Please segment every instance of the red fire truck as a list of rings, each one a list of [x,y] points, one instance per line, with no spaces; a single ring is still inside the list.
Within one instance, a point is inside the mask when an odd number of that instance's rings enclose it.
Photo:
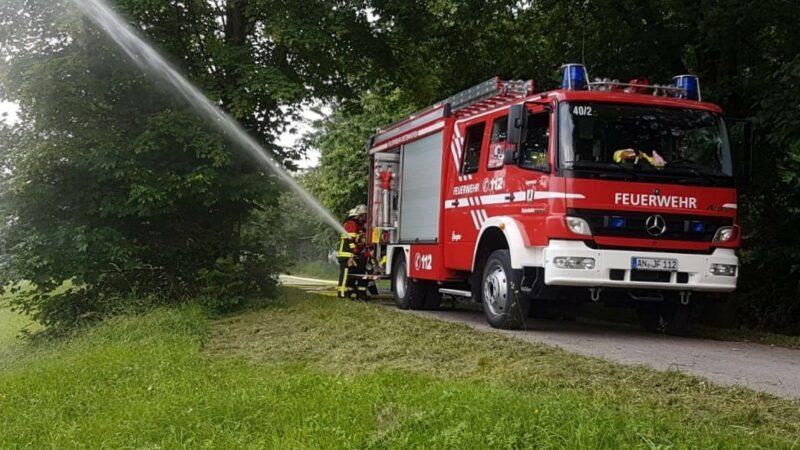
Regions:
[[[685,324],[689,306],[709,293],[730,292],[736,288],[740,232],[736,217],[737,202],[732,157],[725,120],[719,106],[701,101],[698,78],[690,75],[678,76],[672,85],[653,85],[642,79],[624,83],[608,80],[589,81],[585,66],[565,64],[562,89],[536,93],[533,81],[503,81],[495,77],[376,132],[366,145],[370,160],[370,236],[384,262],[381,272],[391,279],[396,304],[401,308],[436,309],[444,295],[465,297],[481,303],[488,322],[496,328],[520,328],[544,305],[574,306],[576,302],[593,301],[634,305],[644,328],[678,332]]]

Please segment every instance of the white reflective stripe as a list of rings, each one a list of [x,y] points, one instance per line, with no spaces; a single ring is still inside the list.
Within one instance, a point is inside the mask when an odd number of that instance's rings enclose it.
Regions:
[[[455,138],[453,138],[453,143],[451,143],[451,154],[453,158],[455,167],[458,171],[459,162],[455,146]]]
[[[534,200],[547,199],[559,198],[574,199],[585,199],[585,196],[581,194],[576,194],[560,192],[548,191],[541,192],[537,190],[534,194]]]
[[[458,127],[454,127],[454,139],[455,161],[455,165],[456,171],[460,173],[461,169],[462,151],[462,137],[459,131]],[[460,181],[463,177],[459,177]]]
[[[491,195],[485,195],[480,197],[482,203],[485,205],[497,204],[506,202],[507,194],[495,194]]]
[[[480,213],[482,217],[481,226],[487,219],[488,221],[488,216],[485,210],[480,210]]]
[[[726,203],[722,205],[723,210],[724,209],[737,209],[737,204],[735,203]]]
[[[458,199],[449,199],[444,202],[444,208],[447,209],[460,208],[469,207],[474,205],[470,203],[469,198],[464,198]]]
[[[510,201],[516,202],[525,201],[526,199],[526,191],[516,191],[518,192],[487,195],[479,197],[481,203],[485,205],[506,203]],[[509,195],[511,195],[513,199],[509,200]]]
[[[476,205],[481,205],[482,203],[482,201],[480,197],[474,197],[474,201]]]
[[[478,222],[476,212],[473,210],[468,211],[470,212],[475,229],[478,230],[480,229],[480,226]]]
[[[439,122],[430,126],[421,129],[417,131],[418,135],[421,136],[428,133],[438,130],[444,127],[444,123],[443,121],[439,121]]]

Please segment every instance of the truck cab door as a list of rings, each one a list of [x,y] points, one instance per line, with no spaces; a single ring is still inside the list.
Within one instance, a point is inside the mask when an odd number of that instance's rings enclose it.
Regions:
[[[486,158],[489,136],[486,119],[481,119],[453,124],[455,128],[451,147],[452,163],[447,173],[447,187],[445,191],[444,212],[443,240],[446,246],[445,263],[447,268],[457,270],[470,270],[475,243],[481,225],[485,219],[480,207],[482,180],[486,174]]]
[[[498,208],[497,214],[513,217],[524,227],[528,245],[546,245],[545,230],[545,220],[554,203],[563,201],[563,190],[556,189],[552,192],[551,174],[554,160],[553,151],[555,140],[553,130],[555,121],[549,109],[542,105],[531,106],[523,117],[524,127],[519,135],[518,142],[513,142],[506,146],[506,152],[513,152],[510,156],[505,158],[504,175],[509,202],[503,203],[502,208]],[[508,135],[513,137],[513,130],[509,129]]]

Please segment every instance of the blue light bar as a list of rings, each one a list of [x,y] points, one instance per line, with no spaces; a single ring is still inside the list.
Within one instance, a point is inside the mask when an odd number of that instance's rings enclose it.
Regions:
[[[626,219],[622,217],[614,216],[609,219],[609,223],[610,227],[615,228],[625,228],[626,224]]]
[[[705,224],[702,222],[691,222],[691,231],[694,233],[701,234],[705,232]]]
[[[583,90],[588,88],[588,75],[585,66],[581,64],[571,63],[562,66],[563,73],[562,86],[563,89],[574,90]]]
[[[677,95],[683,98],[699,101],[701,100],[699,80],[697,76],[693,75],[680,75],[673,78],[676,87],[684,90]]]

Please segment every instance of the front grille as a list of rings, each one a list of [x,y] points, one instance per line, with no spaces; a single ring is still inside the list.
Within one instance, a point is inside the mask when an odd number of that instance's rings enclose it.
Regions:
[[[595,240],[589,241],[583,241],[587,247],[594,249],[601,250],[637,251],[646,252],[657,251],[673,253],[690,254],[713,254],[714,248],[710,246],[707,248],[702,250],[688,249],[679,249],[668,247],[655,249],[652,247],[619,246],[602,245],[597,244]]]
[[[670,282],[671,272],[665,271],[649,271],[632,269],[630,276],[631,281],[650,282]]]
[[[579,209],[569,209],[568,215],[582,218],[588,222],[594,236],[629,238],[642,238],[646,239],[711,242],[716,231],[723,226],[731,226],[733,222],[732,218],[700,216],[622,211],[611,211]],[[653,216],[660,216],[665,227],[663,234],[655,235],[648,232],[646,222]]]

